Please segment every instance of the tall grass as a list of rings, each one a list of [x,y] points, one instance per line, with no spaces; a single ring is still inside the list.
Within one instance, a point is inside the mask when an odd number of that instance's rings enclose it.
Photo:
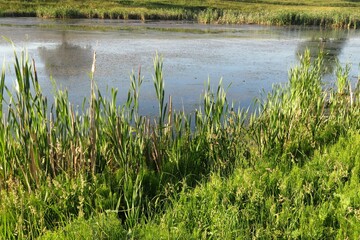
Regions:
[[[203,96],[203,102],[193,116],[172,108],[171,97],[166,102],[165,85],[162,70],[162,57],[154,57],[154,91],[158,101],[158,117],[149,118],[139,115],[139,98],[142,81],[141,72],[130,75],[130,85],[127,100],[123,105],[117,105],[117,90],[112,88],[110,96],[103,96],[96,86],[95,54],[90,80],[91,84],[90,95],[80,111],[75,110],[69,99],[66,91],[57,91],[54,96],[54,104],[49,105],[38,82],[35,63],[29,61],[25,53],[14,53],[14,69],[16,76],[16,91],[5,85],[5,69],[0,78],[1,105],[0,144],[1,155],[0,170],[0,217],[1,238],[9,239],[22,238],[35,238],[75,221],[82,223],[99,216],[117,216],[120,222],[119,235],[139,233],[139,227],[146,221],[156,221],[166,210],[186,202],[187,191],[214,178],[227,179],[241,172],[246,175],[250,169],[259,169],[265,163],[267,168],[288,172],[306,165],[316,151],[322,151],[350,131],[359,131],[359,92],[352,91],[348,78],[348,68],[339,66],[337,72],[337,88],[325,89],[322,83],[323,64],[322,57],[312,61],[307,50],[300,60],[300,65],[289,72],[289,83],[284,86],[277,86],[262,100],[258,101],[258,110],[250,115],[245,111],[235,109],[227,102],[226,89],[220,83],[214,92],[208,82]],[[247,221],[236,215],[234,225],[229,226],[229,236],[239,236],[246,232],[253,236],[257,234],[255,226],[265,226],[269,220],[268,213],[262,211],[263,202],[259,188],[250,195],[243,194],[235,203],[246,207]],[[193,236],[208,238],[219,226],[208,222]],[[198,223],[195,218],[187,228],[195,229]],[[226,214],[235,214],[237,206],[231,206]],[[207,212],[208,207],[199,209],[204,215],[199,217],[200,223]],[[165,214],[165,220],[171,229],[170,218]],[[250,201],[254,206],[246,205],[249,198],[255,198]],[[263,214],[261,218],[252,218],[258,213]],[[278,236],[290,236],[280,232]],[[93,230],[103,236],[101,231]],[[282,225],[285,220],[279,220]],[[304,206],[296,205],[299,209]]]
[[[267,10],[264,8],[263,10],[251,11],[245,11],[229,9],[209,9],[199,12],[197,16],[197,22],[208,24],[250,24],[273,25],[277,25],[281,26],[288,25],[313,26],[318,26],[328,28],[358,29],[360,19],[359,16],[354,15],[351,13],[344,13],[340,11],[331,11],[330,13],[327,11],[317,11],[313,12],[304,10],[281,10]]]
[[[96,0],[78,1],[67,1],[65,2],[56,0],[50,1],[17,1],[13,0],[7,1],[0,1],[0,16],[6,17],[11,16],[28,16],[46,18],[89,18],[112,19],[135,19],[143,21],[152,20],[184,20],[195,21],[201,23],[224,24],[244,24],[291,25],[316,26],[338,28],[352,28],[357,29],[359,25],[360,16],[357,10],[360,5],[355,1],[344,1],[340,0],[322,1],[288,1],[282,0],[260,1],[234,1],[230,0],[222,1],[198,0],[194,1],[186,0],[179,1],[157,0],[119,1],[107,1],[105,2]]]

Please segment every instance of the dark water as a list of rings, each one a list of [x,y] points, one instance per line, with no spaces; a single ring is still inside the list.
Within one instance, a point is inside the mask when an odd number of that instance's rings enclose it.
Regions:
[[[274,83],[283,83],[287,81],[289,69],[298,63],[298,54],[309,48],[315,57],[321,47],[328,53],[326,62],[330,74],[336,67],[335,58],[342,64],[349,63],[353,66],[350,76],[353,82],[357,81],[360,58],[360,32],[352,30],[323,30],[317,29],[268,27],[249,25],[235,26],[207,25],[173,22],[156,22],[144,23],[133,21],[101,20],[47,20],[32,18],[0,18],[0,35],[5,36],[14,42],[18,51],[26,48],[30,57],[36,61],[41,86],[45,94],[50,97],[54,90],[50,76],[55,80],[58,87],[68,89],[71,102],[76,105],[80,105],[84,97],[88,97],[90,92],[89,74],[91,70],[93,52],[96,51],[97,57],[95,79],[104,96],[108,88],[118,88],[118,103],[125,102],[130,82],[129,76],[133,70],[136,75],[140,66],[144,81],[140,92],[141,98],[140,109],[143,114],[152,114],[158,110],[152,81],[153,69],[153,58],[157,52],[164,57],[164,72],[166,95],[172,95],[175,108],[191,111],[198,107],[201,102],[200,97],[203,92],[205,82],[209,79],[215,91],[221,77],[225,86],[231,85],[228,91],[228,99],[238,106],[245,107],[249,106],[255,97],[259,97],[262,90],[269,91]],[[13,49],[7,41],[0,39],[0,56],[5,59],[8,74],[7,82],[11,87],[14,78],[11,74],[13,59]],[[330,75],[324,77],[330,82],[334,80]]]

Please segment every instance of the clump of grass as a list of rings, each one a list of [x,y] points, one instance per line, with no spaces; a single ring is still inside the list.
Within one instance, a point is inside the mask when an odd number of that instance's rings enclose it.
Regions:
[[[122,239],[126,239],[127,235],[126,231],[118,220],[117,215],[112,213],[103,213],[89,220],[81,219],[77,219],[62,229],[56,232],[48,232],[39,238],[44,240],[49,239],[47,240],[55,239],[53,240],[64,239]]]
[[[360,103],[353,100],[355,93],[350,89],[347,76],[349,70],[347,66],[344,70],[340,65],[337,71],[337,78],[338,90],[330,89],[326,89],[322,82],[323,66],[322,52],[316,60],[312,62],[309,51],[306,51],[300,61],[300,66],[291,70],[289,74],[289,83],[285,86],[275,86],[272,92],[268,94],[264,100],[259,100],[260,103],[258,112],[254,113],[250,120],[250,128],[252,133],[252,137],[256,143],[260,155],[274,154],[278,160],[286,159],[286,162],[301,162],[309,157],[314,151],[320,147],[333,142],[340,136],[345,133],[352,127],[357,128],[356,120],[353,118],[359,113],[353,107]],[[351,123],[348,121],[355,121]]]

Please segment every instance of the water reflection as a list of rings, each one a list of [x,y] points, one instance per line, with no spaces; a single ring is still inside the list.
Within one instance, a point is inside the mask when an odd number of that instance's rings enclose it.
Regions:
[[[326,31],[325,32],[321,31],[313,33],[311,37],[307,40],[300,43],[296,51],[298,55],[303,53],[307,49],[309,49],[312,58],[316,58],[321,50],[325,53],[324,61],[325,69],[325,73],[332,73],[336,68],[336,64],[339,57],[345,45],[348,40],[348,34],[346,31],[342,31]]]
[[[1,35],[9,36],[16,44],[28,46],[30,56],[34,56],[43,90],[51,98],[54,88],[49,79],[49,74],[54,77],[59,88],[69,90],[69,99],[75,106],[82,104],[83,97],[88,97],[90,92],[89,72],[91,71],[92,52],[96,48],[98,58],[95,79],[100,90],[105,96],[107,87],[119,88],[118,103],[124,103],[126,99],[131,69],[136,69],[141,65],[144,81],[141,91],[140,108],[142,114],[156,114],[157,104],[152,82],[152,58],[157,50],[164,58],[164,76],[166,83],[166,95],[173,95],[174,108],[192,111],[200,105],[199,97],[204,88],[203,84],[209,77],[213,86],[222,78],[224,86],[232,85],[228,91],[228,100],[247,108],[261,90],[270,91],[274,83],[283,83],[288,81],[288,69],[298,64],[296,55],[303,52],[306,48],[310,48],[313,57],[317,56],[320,47],[329,54],[325,60],[330,73],[336,66],[334,59],[339,57],[341,63],[348,62],[358,64],[360,53],[360,31],[332,31],[307,28],[284,28],[249,25],[235,26],[204,25],[154,22],[150,23],[92,20],[72,20],[67,21],[11,18],[6,21],[14,24],[7,26],[0,25]],[[202,32],[206,29],[212,29],[206,33],[199,34],[169,30],[174,29],[198,29]],[[0,43],[0,51],[10,58],[12,53],[8,46]],[[86,26],[101,26],[98,30],[89,29],[85,31]],[[358,75],[356,68],[352,68],[351,76]],[[326,80],[333,81],[332,76],[326,75]],[[74,29],[68,25],[75,25]],[[139,32],[139,26],[143,27]],[[24,41],[24,35],[28,36]],[[48,28],[42,26],[52,26]]]
[[[42,60],[45,64],[45,67],[47,74],[59,79],[67,79],[71,77],[82,75],[85,73],[89,73],[92,63],[92,55],[93,53],[91,45],[82,46],[67,42],[67,32],[62,30],[61,37],[61,43],[53,47],[48,47],[42,46],[38,48],[39,55]]]

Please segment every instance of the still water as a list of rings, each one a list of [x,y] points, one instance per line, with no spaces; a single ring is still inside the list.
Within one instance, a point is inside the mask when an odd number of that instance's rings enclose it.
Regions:
[[[328,54],[326,62],[329,73],[333,72],[336,67],[335,59],[339,59],[340,64],[350,63],[352,67],[350,75],[351,80],[354,84],[358,78],[360,58],[360,31],[350,30],[323,30],[316,28],[275,27],[248,25],[235,26],[231,25],[201,25],[183,22],[151,22],[145,23],[134,21],[106,20],[49,20],[33,18],[0,18],[0,35],[12,40],[16,46],[17,52],[27,48],[28,55],[35,60],[42,90],[50,99],[55,90],[50,77],[56,81],[57,88],[68,89],[70,101],[75,105],[81,105],[84,97],[88,97],[90,93],[90,82],[89,74],[91,70],[93,51],[97,54],[95,79],[100,90],[105,96],[110,88],[118,88],[118,103],[125,102],[130,82],[130,75],[133,70],[137,76],[139,67],[144,80],[141,90],[140,108],[141,114],[154,114],[157,110],[156,98],[152,80],[153,72],[153,59],[156,52],[164,58],[164,73],[166,96],[172,95],[175,109],[192,111],[201,105],[200,97],[203,92],[205,82],[209,79],[215,91],[220,78],[225,87],[230,86],[228,90],[228,100],[241,107],[248,107],[262,91],[270,91],[273,84],[287,82],[289,69],[298,64],[298,54],[309,48],[315,56],[321,46]],[[15,77],[11,74],[13,61],[13,49],[8,41],[0,39],[0,56],[5,60],[7,75],[7,84],[12,87]],[[324,78],[330,83],[335,79],[330,74]]]

